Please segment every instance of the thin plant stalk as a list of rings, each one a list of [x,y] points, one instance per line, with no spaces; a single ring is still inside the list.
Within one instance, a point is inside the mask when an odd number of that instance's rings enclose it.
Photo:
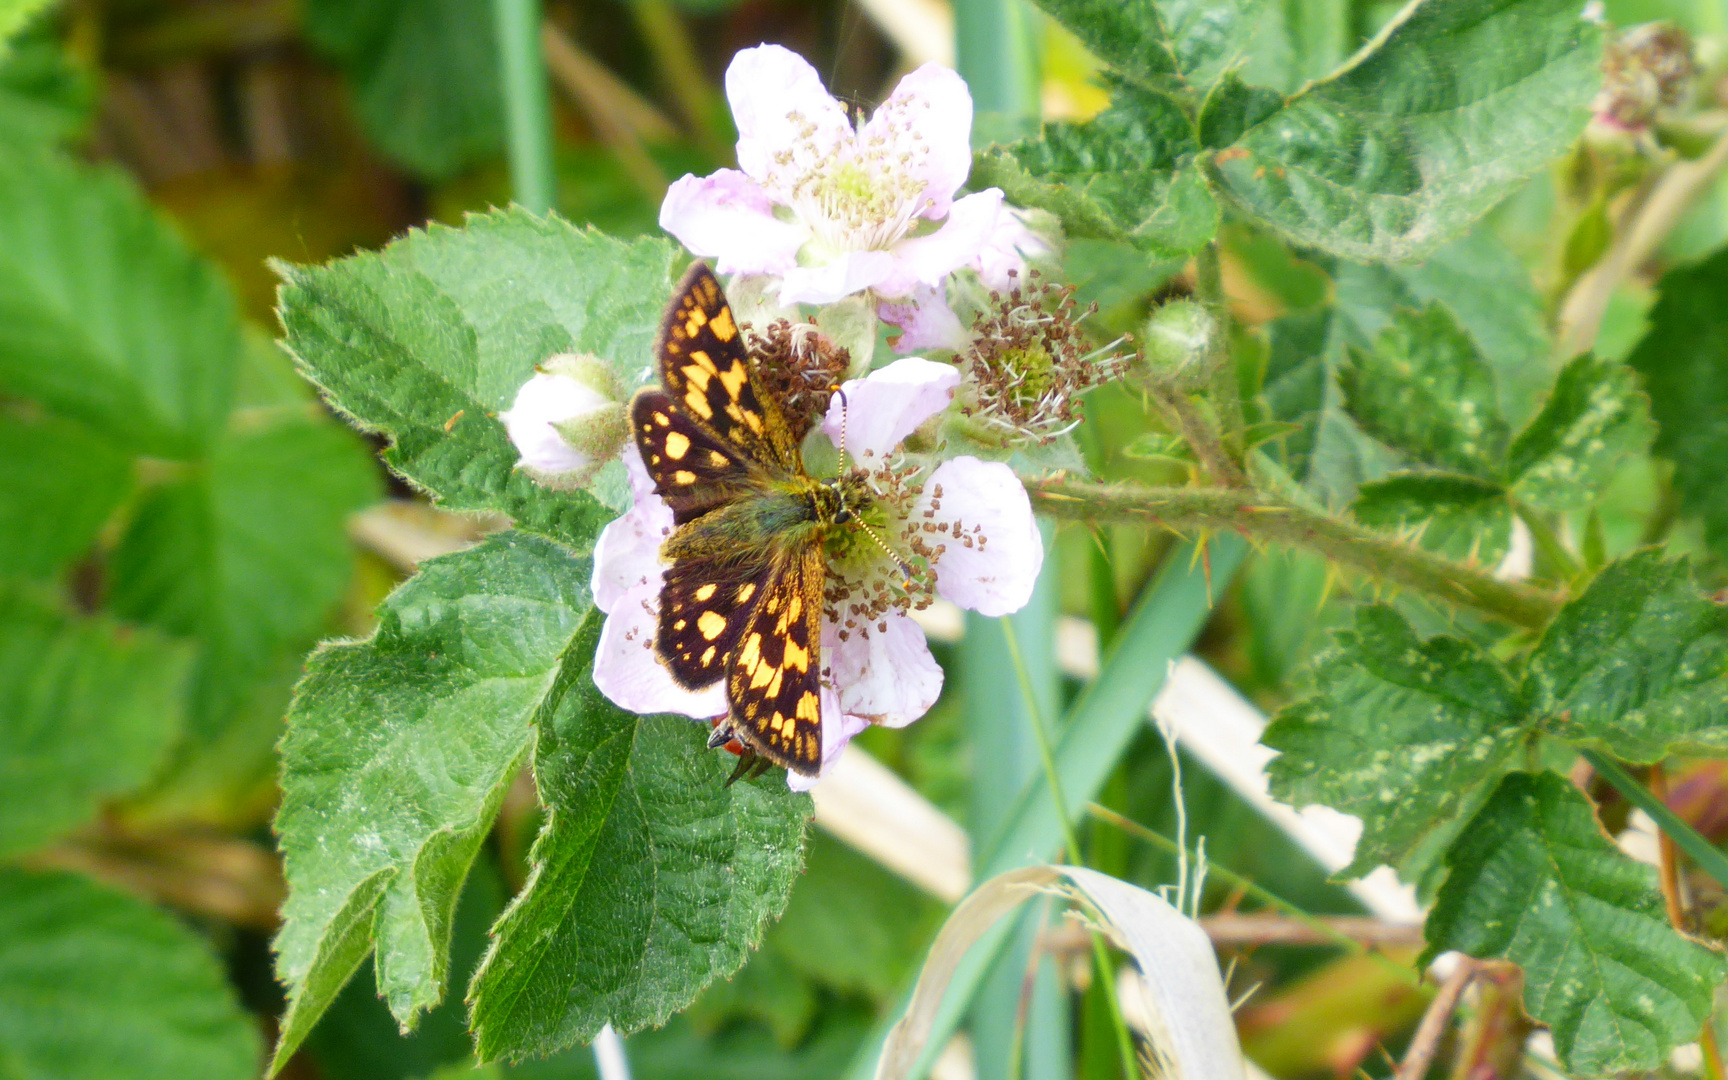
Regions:
[[[1037,704],[1032,685],[1011,621],[1004,619],[1002,623],[1006,643],[1027,707],[1043,767],[1054,801],[1055,809],[1071,859],[1080,860],[1080,850],[1076,832],[1069,816],[1042,711]],[[1091,935],[1094,962],[1102,988],[1111,1004],[1111,1016],[1125,1077],[1134,1080],[1140,1075],[1132,1040],[1121,1012],[1114,971],[1101,935],[1094,930]]]
[[[547,73],[541,46],[541,6],[538,0],[494,0],[493,8],[499,48],[502,89],[506,118],[507,147],[514,202],[531,212],[542,215],[552,209],[555,192],[555,175]]]

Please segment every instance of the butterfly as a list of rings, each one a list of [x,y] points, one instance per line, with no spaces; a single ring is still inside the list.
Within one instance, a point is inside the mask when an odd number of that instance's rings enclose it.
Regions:
[[[764,761],[813,777],[822,765],[821,695],[821,635],[830,542],[870,506],[868,490],[858,471],[819,481],[805,470],[799,439],[811,417],[790,416],[745,341],[717,278],[699,261],[684,275],[667,310],[654,346],[660,384],[639,390],[630,407],[634,438],[656,490],[672,510],[676,527],[663,543],[660,559],[668,564],[660,597],[654,651],[679,685],[695,692],[725,681],[728,713],[709,745],[720,746],[735,736],[746,749],[735,778]]]

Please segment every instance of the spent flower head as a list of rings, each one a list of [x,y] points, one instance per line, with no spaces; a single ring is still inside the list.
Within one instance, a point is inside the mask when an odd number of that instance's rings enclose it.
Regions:
[[[1609,40],[1602,59],[1603,85],[1592,106],[1597,122],[1621,131],[1641,131],[1661,114],[1683,107],[1690,97],[1695,73],[1692,41],[1684,30],[1670,23],[1656,22],[1633,27]]]
[[[1079,394],[1122,376],[1129,357],[1118,349],[1128,339],[1124,338],[1097,349],[1089,343],[1079,320],[1096,311],[1096,305],[1079,312],[1072,286],[1055,287],[1034,271],[1024,278],[1010,271],[1008,289],[990,293],[990,308],[972,325],[973,343],[959,355],[969,394],[961,409],[973,422],[1008,443],[1046,443],[1072,430],[1081,420]]]

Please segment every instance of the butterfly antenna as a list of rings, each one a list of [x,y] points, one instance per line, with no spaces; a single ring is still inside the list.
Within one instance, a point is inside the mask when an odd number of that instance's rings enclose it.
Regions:
[[[905,588],[911,590],[914,577],[911,566],[892,549],[874,528],[860,518],[854,517],[854,521],[858,526],[896,565],[903,575]],[[840,472],[845,473],[848,456],[847,443],[847,434],[849,415],[849,402],[841,386],[835,385],[830,389],[840,398],[842,405],[842,422],[839,446]]]

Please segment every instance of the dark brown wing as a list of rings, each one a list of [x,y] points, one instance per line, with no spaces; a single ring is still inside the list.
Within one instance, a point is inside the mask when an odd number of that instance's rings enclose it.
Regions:
[[[662,390],[650,388],[639,391],[632,404],[632,422],[636,445],[658,492],[673,510],[675,522],[681,525],[764,484],[763,469],[745,457],[740,449],[719,439],[710,429],[691,420]]]
[[[684,276],[665,315],[655,347],[663,389],[675,406],[693,421],[708,428],[719,442],[734,447],[740,456],[781,472],[802,471],[800,451],[775,401],[758,393],[744,339],[719,283],[704,263],[696,262]]]
[[[810,777],[818,773],[822,759],[820,699],[820,631],[826,563],[821,547],[813,542],[805,550],[779,555],[766,577],[762,593],[742,628],[732,658],[728,679],[729,719],[737,735],[756,752],[782,766]]]
[[[661,594],[655,648],[677,683],[689,690],[701,690],[719,681],[726,674],[727,664],[757,602],[768,586],[772,565],[765,561],[743,566],[711,559],[681,559],[668,568]]]

